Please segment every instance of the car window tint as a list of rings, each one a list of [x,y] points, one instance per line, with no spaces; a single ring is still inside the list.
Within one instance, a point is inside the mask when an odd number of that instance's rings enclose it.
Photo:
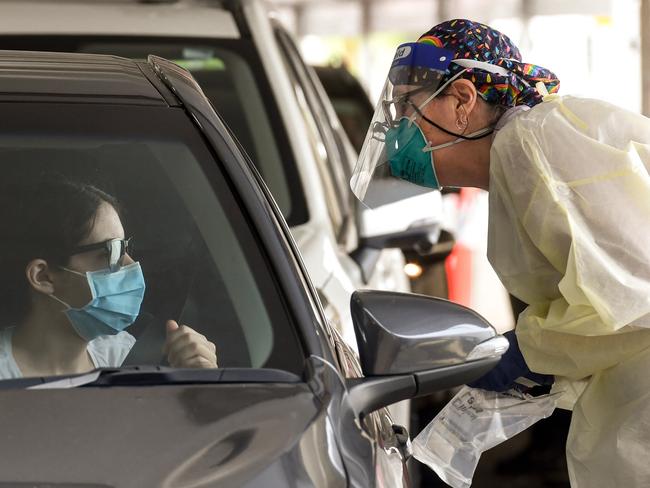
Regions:
[[[213,105],[243,146],[262,175],[289,225],[293,226],[304,223],[309,219],[303,192],[294,159],[290,151],[286,132],[280,118],[274,98],[252,41],[244,39],[230,40],[175,40],[127,37],[55,36],[39,37],[3,36],[0,40],[0,48],[11,49],[108,54],[143,60],[151,53],[173,61],[189,70]]]
[[[360,153],[366,134],[374,113],[374,109],[364,89],[360,83],[345,67],[319,66],[312,67],[331,101],[336,114],[345,132],[357,153]]]
[[[0,125],[0,163],[3,175],[1,186],[3,220],[1,281],[4,317],[0,316],[1,329],[24,327],[35,299],[40,310],[50,310],[55,324],[70,324],[58,316],[65,308],[57,301],[46,304],[43,294],[50,293],[25,280],[26,265],[36,259],[44,260],[58,277],[53,286],[62,283],[57,297],[77,309],[83,305],[75,291],[88,285],[86,277],[61,273],[62,266],[82,273],[105,268],[106,250],[69,257],[71,247],[88,242],[66,242],[67,235],[81,235],[71,223],[78,210],[54,211],[47,205],[70,205],[67,198],[48,199],[48,195],[60,195],[62,181],[85,187],[89,184],[118,199],[124,236],[132,236],[132,258],[141,265],[147,287],[139,316],[126,331],[137,339],[127,362],[133,364],[165,364],[161,349],[165,340],[165,321],[171,319],[184,323],[216,344],[220,367],[275,368],[300,373],[303,359],[299,343],[263,252],[219,165],[183,109],[43,104],[1,104],[4,116]],[[18,310],[12,300],[27,296],[26,307]],[[101,219],[94,213],[90,229],[96,229]],[[43,216],[58,216],[62,222],[47,222]],[[47,347],[48,329],[43,327],[43,347]],[[71,289],[62,280],[77,280]]]
[[[365,105],[356,100],[349,98],[340,98],[336,99],[332,99],[333,106],[346,133],[357,152],[360,153],[367,131],[371,121],[367,116]]]

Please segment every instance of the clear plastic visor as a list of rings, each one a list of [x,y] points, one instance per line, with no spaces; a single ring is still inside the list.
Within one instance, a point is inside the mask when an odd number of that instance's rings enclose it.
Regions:
[[[350,182],[351,188],[356,197],[367,206],[373,208],[434,190],[426,187],[422,187],[394,177],[391,173],[386,148],[386,135],[391,129],[395,131],[404,117],[417,124],[419,118],[416,110],[439,89],[449,63],[447,59],[452,59],[453,52],[427,45],[409,45],[415,50],[424,47],[430,56],[434,56],[438,63],[431,66],[422,66],[405,63],[399,64],[394,62],[382,91]],[[397,56],[403,46],[399,46]],[[438,61],[442,58],[446,59],[442,62]]]

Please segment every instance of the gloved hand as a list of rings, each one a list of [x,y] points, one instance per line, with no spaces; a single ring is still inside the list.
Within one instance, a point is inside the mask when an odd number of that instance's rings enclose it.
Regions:
[[[520,350],[514,329],[505,333],[504,336],[509,340],[509,348],[495,367],[486,374],[477,380],[467,384],[473,388],[478,388],[490,391],[503,392],[515,387],[515,380],[520,377],[524,377],[533,381],[541,385],[552,385],[554,381],[555,376],[531,372],[526,363]]]

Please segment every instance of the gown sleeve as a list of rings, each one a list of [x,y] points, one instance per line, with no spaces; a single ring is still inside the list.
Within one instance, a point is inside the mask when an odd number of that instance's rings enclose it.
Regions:
[[[624,359],[650,346],[650,175],[650,121],[644,117],[596,100],[556,97],[507,124],[495,139],[492,149],[490,191],[491,204],[489,253],[493,265],[509,290],[530,305],[517,321],[517,334],[524,357],[532,371],[580,379],[617,364]]]

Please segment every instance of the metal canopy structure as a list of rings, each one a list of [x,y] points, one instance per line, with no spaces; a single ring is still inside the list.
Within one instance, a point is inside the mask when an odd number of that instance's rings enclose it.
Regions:
[[[496,2],[487,2],[483,0],[269,0],[288,19],[292,19],[295,32],[299,35],[342,35],[361,34],[368,32],[399,30],[404,31],[419,31],[444,19],[470,16],[476,20],[488,23],[494,19],[505,18],[522,18],[543,15],[568,15],[572,14],[606,16],[611,13],[614,0],[500,0]]]
[[[300,39],[311,38],[354,38],[363,40],[359,75],[373,93],[372,54],[378,49],[369,47],[368,39],[379,33],[409,34],[409,38],[424,32],[441,21],[452,18],[469,18],[492,25],[513,36],[523,53],[536,46],[535,61],[552,67],[562,75],[564,91],[586,96],[604,97],[610,101],[650,116],[650,0],[502,0],[490,2],[483,0],[266,0],[275,7],[286,26]],[[624,86],[614,86],[604,81],[607,77],[605,63],[613,63],[628,66]],[[547,44],[546,56],[540,54],[539,45]],[[579,73],[586,74],[578,91]],[[542,27],[539,18],[546,18],[546,22]],[[576,25],[572,24],[570,18],[576,18]],[[558,18],[556,23],[548,18]]]

